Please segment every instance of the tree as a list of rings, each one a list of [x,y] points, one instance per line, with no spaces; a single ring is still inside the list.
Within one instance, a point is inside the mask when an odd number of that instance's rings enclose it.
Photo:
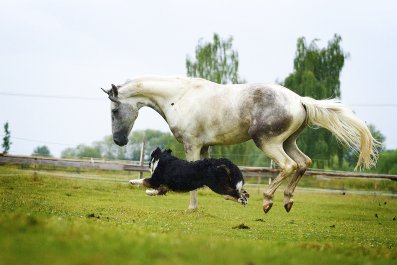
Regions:
[[[62,151],[61,153],[61,157],[64,158],[102,158],[101,153],[98,147],[99,146],[88,146],[83,144],[79,144],[76,148],[68,148]]]
[[[4,134],[2,146],[3,148],[3,154],[7,154],[9,150],[12,143],[10,140],[11,136],[11,134],[9,130],[9,124],[7,121],[4,125]]]
[[[381,143],[381,145],[377,147],[377,152],[380,153],[384,151],[385,151],[385,147],[384,143],[386,139],[386,137],[377,129],[376,129],[375,125],[371,124],[369,124],[368,127],[372,135],[377,141]]]
[[[317,45],[317,40],[314,40],[308,45],[303,37],[298,39],[296,55],[294,61],[294,71],[284,81],[283,85],[289,88],[302,96],[309,96],[316,99],[337,98],[341,98],[340,83],[340,75],[345,61],[349,55],[343,51],[340,45],[342,38],[338,35],[334,35],[334,38],[329,41],[327,47],[320,49]],[[320,128],[315,131],[306,129],[298,139],[298,144],[304,153],[313,158],[314,162],[314,166],[321,168],[327,167],[340,168],[343,166],[343,158],[348,150],[340,145],[332,134],[324,129]]]
[[[61,154],[61,158],[76,158],[77,156],[74,148],[67,148],[63,150],[62,150]]]
[[[187,55],[186,62],[187,76],[192,77],[199,77],[221,84],[233,83],[233,84],[246,82],[240,78],[238,71],[239,63],[238,52],[232,49],[233,39],[231,36],[226,40],[220,38],[218,34],[214,33],[213,38],[213,42],[204,42],[200,39],[195,51],[195,62]],[[260,166],[269,165],[269,161],[265,156],[255,145],[252,141],[244,143],[226,146],[226,145],[212,147],[210,152],[212,157],[227,157],[237,164],[242,165],[255,165]]]
[[[397,174],[397,150],[388,150],[386,151],[385,151],[380,154],[377,166],[375,170],[379,173],[390,174]]]
[[[369,124],[368,127],[372,135],[378,142],[382,143],[381,145],[377,146],[377,153],[381,154],[382,153],[385,151],[385,145],[383,144],[385,141],[385,136],[378,130],[376,128],[373,124]],[[344,158],[347,162],[349,167],[353,167],[355,166],[357,162],[357,158],[356,156],[352,150],[347,150],[347,151]],[[380,172],[382,171],[378,171],[379,165],[379,163],[378,162],[377,168],[372,170],[373,171]],[[382,157],[382,155],[379,156]],[[385,161],[384,158],[383,161]]]
[[[143,131],[134,131],[129,137],[129,142],[126,146],[120,147],[114,144],[113,140],[111,135],[103,137],[103,140],[94,142],[91,146],[83,145],[79,145],[75,148],[68,148],[62,151],[61,156],[63,158],[78,158],[89,157],[98,158],[100,157],[112,160],[116,159],[119,160],[130,160],[137,161],[140,159],[141,145],[144,140],[145,142],[144,158],[149,159],[151,152],[157,147],[173,149],[173,154],[181,158],[184,156],[184,149],[182,144],[178,143],[176,139],[169,133],[165,133],[157,130],[145,130]]]
[[[35,148],[32,155],[49,156],[51,156],[50,151],[47,146],[43,145],[44,146],[39,146]]]
[[[183,159],[184,153],[184,149],[182,144],[178,143],[176,139],[169,133],[165,133],[157,130],[152,130],[148,129],[143,131],[136,131],[132,133],[129,139],[129,143],[127,146],[127,152],[133,156],[132,160],[139,160],[140,156],[142,142],[145,142],[145,148],[144,157],[149,158],[151,153],[154,149],[158,147],[163,148],[168,148],[173,150],[173,154]]]
[[[192,77],[200,77],[220,84],[233,83],[239,83],[243,82],[239,78],[238,71],[239,63],[237,51],[233,50],[232,47],[233,38],[231,36],[226,40],[221,39],[218,34],[214,33],[213,38],[213,43],[209,42],[203,43],[202,39],[200,39],[195,51],[195,63],[188,55],[185,62],[187,71],[187,76]]]

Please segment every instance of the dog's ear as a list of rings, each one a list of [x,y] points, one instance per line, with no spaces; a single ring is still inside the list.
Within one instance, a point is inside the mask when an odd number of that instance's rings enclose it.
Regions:
[[[158,147],[152,152],[151,157],[153,157],[160,154],[161,153],[161,149]]]
[[[172,150],[170,149],[165,149],[164,152],[167,153],[171,154],[172,152]]]

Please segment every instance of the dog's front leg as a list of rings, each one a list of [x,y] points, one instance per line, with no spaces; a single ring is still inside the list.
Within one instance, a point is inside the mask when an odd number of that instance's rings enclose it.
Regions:
[[[147,188],[153,188],[153,186],[151,184],[150,178],[146,178],[142,179],[133,179],[128,182],[132,185],[141,185]]]
[[[249,195],[245,190],[245,193],[238,193],[237,191],[233,191],[228,194],[223,195],[225,200],[231,200],[239,203],[243,205],[244,206],[248,204],[248,199]],[[247,194],[247,198],[246,196]]]
[[[159,191],[156,189],[152,189],[154,188],[150,185],[150,181],[147,180],[149,179],[133,179],[129,181],[130,184],[136,186],[134,185],[139,186],[143,185],[141,186],[148,188],[150,188],[146,190],[145,193],[150,196],[154,196],[158,195]]]
[[[142,185],[144,180],[145,179],[132,179],[128,181],[130,182],[129,183],[132,185]]]
[[[128,182],[132,185],[139,185],[137,186],[141,185],[147,188],[154,188],[152,184],[151,183],[151,178],[147,178],[143,179],[133,179]]]
[[[160,185],[158,189],[157,188],[158,194],[159,195],[165,195],[169,190],[169,188],[165,185]]]

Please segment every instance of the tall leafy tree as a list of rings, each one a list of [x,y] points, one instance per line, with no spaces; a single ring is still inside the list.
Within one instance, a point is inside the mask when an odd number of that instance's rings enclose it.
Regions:
[[[2,146],[3,148],[3,154],[7,154],[9,150],[12,143],[10,140],[11,136],[11,133],[9,129],[9,124],[7,121],[4,125],[4,134]]]
[[[382,144],[378,146],[377,147],[377,153],[381,154],[382,153],[385,151],[385,145],[383,144],[384,143],[386,138],[373,124],[369,124],[368,127],[372,135],[378,142],[382,143]],[[356,160],[356,156],[352,150],[348,150],[345,155],[344,158],[346,162],[347,162],[349,167],[354,167],[357,161]],[[373,171],[377,171],[378,168],[380,168],[378,163],[376,168],[374,169],[371,170]],[[382,162],[384,166],[384,161],[382,161]],[[384,173],[385,172],[379,171],[380,172]]]
[[[200,39],[195,51],[195,61],[188,56],[187,55],[186,62],[187,77],[199,77],[221,84],[228,84],[245,83],[244,79],[241,79],[238,72],[239,64],[238,52],[233,49],[233,38],[223,39],[217,34],[215,32],[212,39],[212,42],[204,42]],[[258,150],[253,142],[251,141],[245,143],[227,146],[215,146],[211,148],[211,157],[227,157],[239,165],[268,165],[269,161],[264,155],[263,153]]]
[[[240,83],[241,81],[238,74],[239,60],[237,51],[232,49],[233,41],[232,36],[225,40],[220,38],[218,34],[214,33],[212,42],[204,42],[200,39],[195,51],[195,62],[188,55],[185,62],[188,77],[200,77],[220,84],[235,83]]]
[[[397,174],[397,149],[393,150],[389,150],[385,151],[380,154],[377,166],[375,170],[379,173],[390,174]]]
[[[310,44],[307,44],[305,38],[299,38],[297,42],[297,49],[294,61],[294,71],[284,81],[284,86],[288,87],[302,96],[309,96],[316,99],[337,98],[341,98],[340,83],[340,75],[345,62],[349,55],[343,51],[340,44],[342,40],[339,35],[334,35],[333,39],[329,41],[327,47],[321,49],[317,45],[317,40],[313,40]],[[304,152],[314,159],[314,166],[322,168],[328,165],[330,167],[342,167],[343,159],[346,149],[342,147],[330,133],[322,128],[316,130],[306,129],[299,138],[298,143],[303,152]],[[335,156],[337,160],[335,163]]]

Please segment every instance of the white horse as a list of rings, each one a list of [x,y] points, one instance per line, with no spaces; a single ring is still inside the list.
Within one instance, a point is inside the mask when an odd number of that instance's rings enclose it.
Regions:
[[[300,151],[296,143],[297,138],[307,124],[320,126],[329,130],[342,142],[359,154],[356,167],[362,167],[368,168],[375,165],[377,158],[376,147],[378,143],[372,136],[366,124],[356,117],[352,111],[335,100],[317,100],[307,97],[302,97],[280,85],[246,84],[220,85],[203,79],[149,76],[136,78],[118,86],[112,85],[112,89],[105,91],[111,101],[111,112],[113,139],[116,144],[122,146],[128,143],[128,136],[138,115],[138,111],[142,106],[147,106],[155,110],[165,119],[176,139],[184,145],[186,159],[191,161],[205,158],[209,156],[208,152],[209,146],[240,143],[251,139],[255,142],[256,146],[277,163],[280,168],[280,173],[264,192],[263,209],[266,214],[272,207],[274,193],[284,179],[292,177],[284,192],[284,207],[288,213],[293,205],[293,193],[300,179],[312,162],[309,157]],[[194,209],[198,208],[197,191],[191,191],[189,209]]]

